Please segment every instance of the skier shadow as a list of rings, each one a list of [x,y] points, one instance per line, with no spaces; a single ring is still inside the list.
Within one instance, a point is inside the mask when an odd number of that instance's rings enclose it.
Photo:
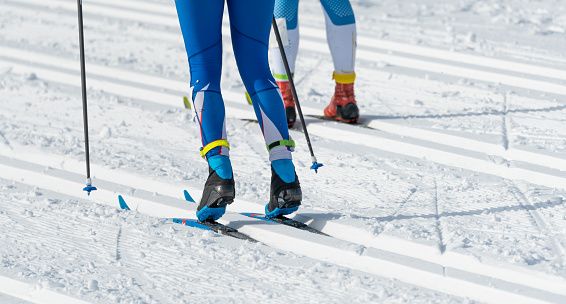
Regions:
[[[396,215],[380,217],[361,217],[359,218],[376,219],[381,222],[389,222],[399,220],[408,220],[416,218],[433,218],[438,219],[444,217],[449,217],[466,216],[487,214],[520,211],[532,211],[541,209],[552,208],[564,204],[564,201],[560,200],[548,201],[541,203],[536,203],[532,205],[524,205],[504,206],[472,210],[448,212],[443,212],[439,214],[405,215],[400,214]]]
[[[385,120],[408,119],[436,119],[447,118],[470,117],[474,117],[492,115],[505,115],[511,113],[530,113],[545,112],[560,111],[566,109],[566,105],[562,105],[560,106],[556,106],[543,108],[533,109],[509,109],[505,111],[496,110],[480,112],[470,112],[462,113],[442,114],[418,115],[391,116],[383,115],[362,115],[358,123],[363,125],[368,123],[374,120]]]

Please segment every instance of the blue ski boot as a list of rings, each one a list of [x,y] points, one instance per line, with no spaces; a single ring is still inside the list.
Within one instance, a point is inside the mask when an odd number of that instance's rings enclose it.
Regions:
[[[203,222],[209,220],[218,220],[225,212],[227,205],[233,202],[235,195],[235,187],[230,160],[227,156],[219,155],[210,157],[208,160],[209,166],[209,175],[204,188],[203,192],[196,214],[199,221]]]
[[[270,197],[270,202],[266,205],[265,210],[266,217],[270,218],[290,214],[298,210],[299,206],[301,205],[302,193],[298,177],[295,171],[291,159],[285,159],[283,160],[277,160],[272,162],[271,167],[272,176],[271,180]]]

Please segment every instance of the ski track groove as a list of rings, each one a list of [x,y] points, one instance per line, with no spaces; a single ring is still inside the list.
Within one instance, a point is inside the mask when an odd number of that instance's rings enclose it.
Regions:
[[[433,182],[434,196],[433,200],[435,215],[435,226],[438,237],[439,238],[438,242],[438,248],[440,252],[441,255],[445,253],[446,249],[446,245],[444,241],[443,235],[443,231],[442,227],[441,220],[442,215],[439,210],[439,193],[437,181],[437,178],[433,176]],[[444,268],[443,266],[443,270],[444,272]]]
[[[564,265],[566,265],[566,250],[556,238],[552,232],[551,227],[544,217],[538,212],[531,201],[519,188],[513,181],[510,181],[510,191],[514,196],[517,200],[523,209],[528,213],[531,220],[534,226],[543,234],[548,238],[553,250],[556,254],[559,261]]]
[[[528,207],[533,205],[528,198],[514,185],[514,190],[511,191],[521,205],[529,214],[540,232],[551,239],[555,251],[562,261],[562,263],[566,263],[566,256],[562,247],[549,230],[549,226],[536,210]],[[434,182],[434,203],[436,224],[436,228],[439,239],[439,248],[442,254],[446,249],[446,244],[444,244],[443,235],[441,224],[442,213],[439,205],[437,180],[435,177]],[[502,133],[505,150],[509,148],[508,128],[509,124],[507,116],[508,112],[508,96],[503,93],[504,101],[502,119]],[[157,267],[168,266],[165,263],[161,264],[158,262],[160,258],[164,260],[175,259],[176,257],[171,252],[161,252],[160,256],[152,256],[153,262],[148,262],[145,258],[146,264],[140,263],[140,266],[148,266]],[[122,241],[122,228],[120,226],[116,239],[109,238],[105,240],[110,244],[115,240],[116,256],[117,261],[121,259],[120,246],[130,245],[134,248],[128,241]],[[159,278],[159,282],[174,284],[179,282],[170,277],[157,274],[153,274],[153,278]],[[48,226],[39,225],[45,227],[53,227],[54,224],[48,220],[42,218],[38,220],[35,217],[37,225],[44,224]],[[403,202],[401,206],[393,212],[391,216],[393,216],[399,212],[416,191],[412,191]],[[181,275],[185,272],[176,269],[171,273]],[[249,143],[247,143],[256,154],[260,154]],[[53,240],[53,235],[45,239],[48,240]],[[367,197],[360,194],[360,198]],[[58,248],[56,245],[49,248]],[[3,137],[0,133],[0,140]],[[62,226],[58,224],[54,227]],[[152,273],[147,273],[149,277]],[[197,283],[195,287],[200,286]],[[121,21],[127,20],[117,19]],[[296,299],[300,300],[300,296]],[[85,252],[90,252],[86,249]],[[188,284],[192,282],[185,282]],[[207,296],[205,294],[200,296]],[[66,227],[73,225],[63,226]]]
[[[121,259],[120,248],[120,244],[122,232],[122,227],[121,225],[117,234],[116,241],[116,261],[120,261]]]
[[[319,147],[317,150],[317,159],[324,164],[324,160],[334,159],[334,166],[323,167],[325,176],[325,183],[330,187],[325,190],[326,195],[330,195],[343,202],[354,199],[356,200],[357,213],[361,216],[370,216],[374,215],[378,217],[387,216],[380,212],[368,213],[375,207],[383,203],[381,196],[388,197],[397,202],[402,202],[415,187],[412,183],[395,180],[383,177],[388,173],[383,168],[373,169],[362,167],[351,167],[347,165],[349,158],[353,156],[348,153],[342,153],[337,157],[336,152],[327,148]],[[367,187],[363,187],[362,190],[355,193],[345,193],[339,186],[339,181],[329,178],[333,176],[366,176],[361,185],[367,185]],[[336,184],[335,188],[330,186]],[[312,178],[308,176],[304,178]],[[318,192],[315,196],[319,196]]]
[[[65,251],[74,255],[88,256],[92,254],[92,250],[99,251],[104,251],[104,249],[115,247],[114,246],[110,237],[104,238],[95,242],[91,239],[85,238],[81,240],[72,232],[76,232],[76,225],[68,225],[68,227],[63,226],[63,227],[53,225],[53,223],[49,221],[42,221],[46,226],[37,226],[34,228],[39,229],[42,227],[47,228],[51,228],[57,232],[57,227],[64,229],[69,227],[69,232],[57,233],[47,233],[37,240],[39,242],[46,248],[50,248],[52,252],[56,252]],[[28,239],[34,239],[34,236],[25,234]],[[104,231],[99,231],[100,234],[104,235],[108,234]],[[61,242],[62,236],[68,241]],[[90,244],[87,248],[83,243]],[[30,223],[29,227],[34,227],[34,225]]]
[[[202,272],[191,272],[191,269],[198,269],[196,266],[203,264],[212,264],[207,270],[207,272],[223,271],[215,268],[223,266],[215,264],[218,259],[213,252],[203,252],[198,260],[190,260],[177,267],[171,267],[171,263],[167,262],[178,260],[178,253],[171,251],[149,250],[145,250],[143,259],[133,257],[126,252],[124,253],[128,258],[123,259],[122,263],[130,265],[143,271],[153,284],[164,289],[167,285],[177,286],[175,285],[183,286],[187,290],[196,291],[196,296],[208,297],[207,291],[213,290],[215,284],[208,282],[209,274]],[[270,277],[268,273],[259,272],[255,272],[248,274],[244,271],[234,273],[233,271],[229,276],[216,278],[216,283],[223,282],[227,285],[233,285],[235,289],[238,287],[237,283],[243,281],[252,279],[258,281],[262,281],[262,277],[266,279]],[[124,232],[125,244],[127,249],[138,248],[140,245],[135,237],[135,232],[128,229]],[[296,301],[300,302],[304,295],[310,292],[317,292],[317,288],[302,285],[302,291],[288,296],[290,301]],[[261,297],[260,291],[248,289],[235,290],[241,297]],[[328,291],[328,294],[333,294],[337,297],[341,296],[339,292]],[[159,269],[169,269],[167,276],[165,275]],[[198,251],[199,244],[192,244],[189,248],[197,247]],[[186,277],[187,271],[192,273],[190,277]],[[155,272],[143,269],[155,269]],[[194,230],[196,234],[201,230]],[[206,292],[197,292],[202,289]]]
[[[118,2],[114,2],[107,0],[94,0],[95,6],[108,7],[119,9],[124,9],[131,10],[134,6],[136,11],[155,15],[156,14],[160,14],[175,19],[177,16],[174,6],[159,3],[148,4],[125,0]],[[541,68],[542,71],[538,71],[533,74],[548,76],[547,74],[558,74],[553,77],[566,80],[566,76],[557,69],[549,69]],[[513,62],[507,62],[504,66],[511,71],[520,73],[524,73],[524,69],[526,65],[519,64],[521,68],[516,68],[517,63]],[[489,60],[489,62],[479,64],[479,66],[486,67],[491,67],[496,60]],[[430,57],[432,58],[437,59],[444,59],[443,54],[435,54]],[[458,54],[458,59],[461,60],[468,58],[466,54]],[[368,37],[361,36],[362,40],[372,40]],[[315,30],[305,26],[305,31],[310,31]],[[394,48],[394,44],[389,43],[393,50],[398,51]],[[380,40],[372,39],[373,44]],[[539,68],[538,66],[527,66],[533,68]],[[410,51],[407,55],[413,55]],[[138,19],[132,18],[133,22]],[[321,34],[320,30],[317,34]],[[424,48],[416,48],[419,50]]]
[[[510,146],[509,137],[509,132],[511,129],[509,123],[508,100],[509,98],[507,93],[502,93],[503,99],[503,110],[501,116],[502,114],[502,140],[505,151],[509,150],[509,144]]]
[[[139,15],[136,20],[136,13],[132,13],[135,15],[128,18],[123,17],[122,15],[119,19],[117,16],[108,16],[109,12],[107,8],[102,10],[107,12],[102,16],[109,18],[115,18],[123,22],[129,22],[134,23],[139,22]],[[362,54],[369,53],[373,50],[375,52],[372,47],[368,47],[368,49],[360,49],[359,52],[360,54],[357,59],[360,60],[369,60],[364,58],[368,56],[362,56]],[[168,27],[173,27],[177,28],[178,23],[169,21],[170,17],[156,24],[163,25],[164,22]],[[93,6],[98,7],[104,7],[104,6],[117,9],[117,6],[110,6],[104,1],[99,1],[101,2]],[[556,86],[548,89],[554,91],[561,91],[555,94],[560,94],[565,95],[563,88]],[[148,14],[155,14],[155,12],[150,10],[146,10],[146,13],[140,13],[139,12],[140,16],[144,16]],[[409,60],[413,60],[411,54],[405,56],[405,59]],[[37,4],[35,0],[24,0],[28,3],[35,3]],[[312,51],[321,52],[319,49],[310,47]],[[309,40],[305,41],[305,43],[309,43],[315,40],[313,37]],[[477,71],[484,73],[482,68],[476,67]],[[456,75],[456,77],[464,77],[461,75]],[[544,82],[544,81],[540,83],[546,83],[550,84],[550,82]],[[433,57],[430,59],[439,60]],[[462,73],[464,72],[456,72],[456,74]],[[59,2],[61,6],[63,2]],[[120,6],[124,6],[123,2]],[[171,17],[176,16],[176,15],[171,15]],[[449,67],[451,63],[448,63]],[[140,19],[145,19],[144,17]],[[170,19],[175,19],[174,17]],[[521,74],[516,72],[514,73]]]
[[[361,209],[365,209],[374,208],[380,201],[377,197],[384,194],[389,197],[394,197],[397,202],[406,202],[406,198],[411,196],[414,192],[415,186],[409,183],[403,183],[402,186],[397,183],[395,188],[391,186],[391,181],[382,179],[380,175],[387,171],[381,169],[373,172],[364,168],[349,168],[346,166],[339,165],[338,169],[333,166],[325,167],[325,171],[329,171],[329,176],[336,174],[344,174],[347,176],[352,176],[361,172],[362,170],[364,175],[368,177],[367,180],[370,180],[375,187],[366,187],[367,191],[354,194],[345,194],[338,188],[334,188],[329,190],[335,197],[345,199],[353,197],[357,198],[357,205]],[[252,136],[248,136],[250,140],[245,143],[265,164],[266,168],[270,168],[270,162],[265,157],[267,153],[258,151],[259,147],[263,147],[264,143],[260,141],[260,137]],[[327,159],[331,159],[334,152],[326,149],[318,149],[317,154],[319,160]],[[236,167],[238,162],[246,163],[248,155],[233,155],[239,157],[233,161]],[[245,171],[247,167],[241,166],[239,173],[254,174],[254,172]],[[253,124],[249,123],[245,125],[254,128],[259,128],[256,122]],[[374,188],[378,189],[378,193],[374,193],[370,190]],[[294,127],[290,132],[297,132]],[[249,130],[251,134],[257,130]],[[345,173],[345,169],[351,172]],[[304,176],[305,179],[310,177]],[[308,202],[307,198],[304,203]],[[294,138],[298,135],[293,135]],[[301,176],[298,177],[301,181]],[[369,196],[373,199],[368,199]]]
[[[206,294],[215,289],[213,284],[208,282],[209,274],[202,272],[192,272],[192,276],[187,279],[185,274],[193,269],[193,265],[214,262],[219,259],[208,252],[202,253],[198,262],[185,261],[181,267],[172,267],[172,262],[179,259],[178,253],[169,247],[152,248],[145,251],[146,255],[143,259],[138,256],[132,255],[131,252],[136,252],[143,242],[136,238],[136,228],[111,227],[110,231],[101,231],[100,221],[64,221],[59,224],[56,216],[51,216],[47,209],[44,214],[37,213],[24,225],[20,225],[21,233],[14,235],[19,239],[35,240],[39,247],[46,248],[53,252],[63,253],[67,255],[88,257],[101,252],[110,252],[111,246],[104,246],[111,244],[116,228],[120,236],[119,251],[123,251],[124,258],[121,263],[131,265],[132,271],[138,271],[146,276],[160,290],[166,290],[168,286],[173,285],[182,286],[191,290],[197,291],[197,296],[214,298],[218,296]],[[251,278],[261,281],[257,273],[251,274],[240,272],[221,279],[227,284],[234,284],[234,288],[237,288],[237,283]],[[95,243],[103,246],[84,246],[85,241],[79,239],[87,232],[96,227],[98,236],[108,236]],[[15,203],[5,206],[7,211],[16,214],[20,214],[26,210],[28,205]],[[311,286],[306,286],[301,293],[296,293],[288,298],[298,302],[308,292],[318,292]],[[256,290],[245,289],[237,291],[241,297],[252,295],[258,297],[262,296]],[[31,229],[37,229],[42,226],[45,234],[38,238],[27,232]],[[81,279],[80,273],[78,274],[67,274],[69,278]],[[76,237],[78,224],[85,229],[79,233],[79,238]],[[330,295],[340,296],[340,292],[329,292]],[[161,270],[165,268],[170,270],[166,276]],[[64,232],[58,238],[52,237],[59,232]],[[74,214],[63,214],[69,218],[74,218]],[[26,204],[36,204],[39,202],[26,202]],[[75,241],[61,242],[62,239]],[[262,277],[269,278],[269,274],[267,273]],[[214,266],[207,271],[214,271]],[[177,242],[174,240],[166,240],[164,241]],[[171,223],[172,227],[178,226]],[[21,219],[18,223],[24,223]],[[191,229],[187,227],[183,229]]]
[[[168,248],[161,248],[167,250],[156,250],[153,248],[143,248],[142,251],[145,256],[141,258],[129,252],[134,248],[139,248],[142,242],[138,242],[136,236],[135,231],[129,231],[132,229],[125,229],[122,244],[122,249],[125,258],[121,262],[144,273],[152,282],[158,286],[164,287],[168,285],[175,285],[179,283],[179,279],[186,281],[184,274],[190,269],[184,269],[181,267],[171,267],[171,261],[176,261],[179,257],[173,252],[169,252]],[[198,290],[204,288],[211,289],[214,285],[207,281],[208,275],[197,272],[193,272],[191,278],[198,280],[199,284],[195,284],[190,282],[185,282],[188,284],[193,284],[194,290]],[[182,264],[186,267],[197,266],[197,263],[190,260]],[[168,275],[161,276],[160,269],[168,269]]]
[[[162,269],[166,268],[170,270],[168,275],[164,275],[157,270],[155,273],[147,272],[146,274],[157,286],[178,285],[187,286],[187,290],[213,290],[214,284],[208,282],[209,274],[205,273],[193,272],[189,279],[184,275],[200,264],[205,264],[214,263],[218,258],[212,252],[206,252],[202,253],[200,259],[187,261],[180,267],[169,267],[172,265],[168,261],[173,261],[178,260],[178,255],[175,251],[151,250],[144,250],[145,257],[143,259],[132,257],[127,251],[123,254],[129,258],[123,259],[122,263],[131,265],[138,269],[144,269],[148,268],[158,269]],[[239,272],[237,273],[231,273],[229,277],[219,277],[217,281],[225,282],[227,285],[236,284],[240,281],[249,280],[251,274],[255,280],[262,281],[259,275],[267,279],[270,275],[261,273],[246,274],[246,272]],[[123,243],[125,249],[139,248],[141,244],[135,236],[135,229],[126,229],[123,238],[127,239]],[[307,292],[293,294],[290,298],[291,300],[300,301],[302,294],[310,292],[316,292],[316,289],[311,286],[303,286],[302,288]],[[256,293],[258,291],[243,290],[241,294],[242,296]],[[199,247],[199,244],[187,244],[188,248]],[[206,271],[214,272],[214,267],[220,267],[215,264]],[[340,295],[338,292],[328,292],[331,294]],[[197,233],[201,233],[201,230],[193,230]],[[178,226],[171,224],[171,228]],[[208,296],[205,294],[200,294],[200,296]],[[255,294],[255,296],[260,296],[260,294]],[[221,238],[224,236],[217,236]]]
[[[152,253],[162,252],[162,250],[165,254],[165,256],[171,256],[171,258],[168,258],[164,260],[170,261],[174,261],[176,256],[174,254],[173,249],[169,250],[170,246],[164,246],[160,243],[158,247],[156,248],[152,248]],[[114,230],[114,232],[109,234],[108,240],[109,239],[110,244],[108,250],[114,249],[115,251],[115,240],[116,230]],[[156,258],[156,260],[163,261],[163,253]],[[174,238],[168,240],[163,240],[166,241],[171,242],[175,242]],[[115,229],[118,229],[116,225]],[[172,266],[170,265],[165,265],[168,266]],[[81,212],[81,210],[78,211]],[[160,263],[157,264],[160,265]]]

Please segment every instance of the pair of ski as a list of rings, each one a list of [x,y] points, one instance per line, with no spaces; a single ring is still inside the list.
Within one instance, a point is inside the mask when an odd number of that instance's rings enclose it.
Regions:
[[[252,242],[258,242],[258,241],[246,234],[238,231],[237,229],[230,227],[210,219],[202,222],[197,220],[191,219],[174,218],[168,219],[175,223],[197,228],[205,230],[209,230],[220,234]],[[267,218],[264,214],[250,213],[242,213],[240,214],[256,219],[281,224],[302,230],[317,234],[328,236],[328,235],[301,222],[299,222],[281,215],[273,218]],[[121,209],[130,210],[130,209],[122,197],[118,196]],[[184,194],[185,200],[192,203],[196,203],[189,193],[185,189]]]

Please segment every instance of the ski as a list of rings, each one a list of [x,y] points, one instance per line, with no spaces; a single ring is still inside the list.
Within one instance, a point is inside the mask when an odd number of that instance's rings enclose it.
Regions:
[[[259,242],[246,234],[239,232],[238,230],[220,223],[213,220],[209,219],[203,222],[193,220],[189,220],[195,222],[200,225],[204,225],[211,230],[217,233],[229,236],[236,238],[253,242]],[[184,190],[184,196],[186,200],[192,203],[196,203],[190,195],[187,190]]]
[[[209,220],[202,222],[192,219],[172,218],[168,218],[167,220],[177,224],[181,224],[186,226],[198,228],[204,230],[209,230],[220,234],[255,243],[259,242],[246,234],[240,232],[236,229],[227,226],[222,224],[215,221]],[[126,210],[131,210],[121,195],[119,195],[118,198],[121,209]],[[184,191],[186,192],[185,198],[187,198],[188,192]]]
[[[363,118],[359,118],[355,121],[351,122],[345,122],[340,120],[333,117],[329,117],[322,115],[317,115],[307,114],[309,115],[305,115],[305,116],[322,120],[334,122],[340,122],[346,124],[362,127],[366,128],[373,129],[373,128],[367,126],[367,124],[364,124],[363,121],[364,121]]]
[[[267,218],[264,214],[252,213],[240,213],[243,215],[253,218],[262,220],[276,223],[281,224],[302,230],[316,234],[327,236],[329,235],[322,232],[303,223],[286,217],[282,215],[277,216],[272,218]]]
[[[251,218],[262,220],[275,223],[281,224],[320,235],[329,236],[329,235],[322,232],[303,223],[286,217],[281,215],[276,217],[270,218],[266,218],[265,214],[251,213],[241,213],[241,214]],[[187,190],[184,190],[184,195],[186,200],[190,202],[195,202],[193,198],[190,195]]]

